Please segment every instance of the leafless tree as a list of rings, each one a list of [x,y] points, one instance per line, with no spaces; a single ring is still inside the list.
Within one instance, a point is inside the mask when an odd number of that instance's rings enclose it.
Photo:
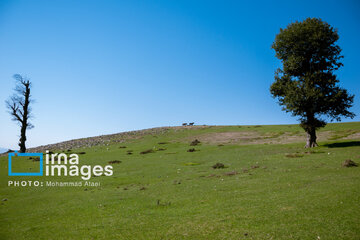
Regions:
[[[26,140],[26,130],[35,127],[28,121],[31,117],[31,109],[30,105],[33,101],[31,98],[30,92],[32,84],[29,79],[19,74],[16,74],[13,76],[16,82],[16,85],[14,91],[16,92],[6,101],[6,105],[8,109],[13,121],[17,122],[21,128],[20,137],[19,142],[20,152],[26,152],[26,148],[25,144]]]

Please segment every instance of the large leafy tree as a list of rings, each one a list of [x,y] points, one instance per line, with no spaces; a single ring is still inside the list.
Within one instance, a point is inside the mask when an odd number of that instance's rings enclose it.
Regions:
[[[348,93],[347,90],[338,86],[339,81],[334,73],[338,69],[342,66],[341,60],[343,57],[341,54],[341,49],[336,43],[339,38],[337,30],[332,27],[327,23],[317,18],[307,18],[306,20],[289,24],[286,29],[280,29],[280,33],[277,34],[272,47],[276,52],[276,57],[282,61],[282,68],[277,69],[275,73],[275,80],[270,89],[272,96],[278,99],[279,103],[286,112],[291,112],[293,116],[299,117],[301,127],[307,132],[307,142],[305,147],[313,147],[317,146],[316,137],[316,129],[326,126],[326,122],[323,118],[327,119],[331,121],[335,120],[340,121],[342,116],[352,118],[356,115],[348,110],[353,104],[354,96]]]

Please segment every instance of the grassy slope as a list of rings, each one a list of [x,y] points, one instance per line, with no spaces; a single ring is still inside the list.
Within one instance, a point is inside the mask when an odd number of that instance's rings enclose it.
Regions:
[[[184,141],[202,133],[232,131],[257,131],[262,133],[277,132],[294,132],[301,131],[296,125],[284,126],[241,127],[231,126],[191,129],[170,130],[166,133],[154,136],[147,136],[126,142],[75,150],[86,151],[86,155],[80,155],[80,164],[107,165],[109,160],[122,160],[121,164],[114,164],[114,175],[110,177],[95,177],[92,181],[101,181],[101,187],[96,188],[86,187],[31,187],[21,188],[7,187],[7,181],[11,179],[16,180],[21,177],[8,178],[6,157],[0,157],[0,196],[9,200],[0,202],[0,239],[141,239],[318,239],[360,239],[360,168],[343,168],[340,164],[347,158],[360,163],[360,139],[323,142],[311,153],[305,153],[304,142],[292,144],[227,145],[223,146],[204,144],[194,147],[200,151],[189,153],[189,142]],[[360,123],[347,123],[345,124],[330,124],[324,130],[335,131],[334,139],[344,137],[350,132],[360,132]],[[48,181],[80,181],[79,177],[22,177],[21,179]],[[138,152],[154,147],[167,150],[142,155]],[[210,167],[217,162],[223,162],[228,168],[215,170]],[[27,169],[33,166],[34,162],[26,160],[21,167]],[[231,171],[237,171],[238,175],[230,176],[223,175]],[[134,155],[126,155],[127,150],[134,150]],[[301,157],[286,157],[294,153]],[[160,146],[159,142],[169,142]],[[118,147],[126,145],[125,150]],[[251,169],[255,165],[260,168]],[[325,143],[338,143],[332,145]]]

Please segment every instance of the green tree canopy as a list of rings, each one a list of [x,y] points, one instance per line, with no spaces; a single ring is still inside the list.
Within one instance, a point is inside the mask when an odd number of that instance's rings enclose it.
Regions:
[[[327,119],[340,121],[342,116],[352,118],[356,115],[348,110],[352,107],[354,96],[348,93],[347,90],[338,86],[339,81],[334,73],[338,69],[342,66],[341,60],[343,57],[341,54],[341,49],[336,43],[339,38],[337,30],[332,27],[327,23],[317,18],[307,18],[306,20],[289,24],[286,29],[280,29],[280,33],[278,33],[272,46],[276,53],[276,57],[282,61],[282,68],[277,69],[275,73],[275,80],[270,89],[272,96],[278,99],[279,103],[286,112],[291,112],[293,116],[298,116],[302,127],[307,133],[308,137],[306,147],[313,147],[317,146],[316,139],[316,129],[326,126],[326,121],[321,117],[327,117]]]

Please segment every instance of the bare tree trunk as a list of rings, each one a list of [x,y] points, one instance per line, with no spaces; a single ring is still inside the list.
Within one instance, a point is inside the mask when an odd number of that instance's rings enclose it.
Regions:
[[[21,153],[25,153],[26,152],[26,148],[25,144],[26,140],[26,131],[28,127],[29,110],[29,106],[30,100],[29,102],[30,94],[30,83],[28,82],[24,84],[25,88],[25,91],[23,92],[24,96],[23,112],[23,116],[21,128],[21,133],[19,143],[20,151]]]
[[[316,141],[317,137],[316,136],[316,131],[315,127],[310,127],[310,128],[307,132],[307,142],[305,146],[305,148],[308,148],[317,147],[318,145]]]
[[[15,89],[15,93],[10,99],[6,101],[6,105],[10,112],[13,121],[17,121],[21,127],[19,143],[18,144],[20,148],[20,153],[26,153],[26,147],[25,143],[27,138],[26,137],[26,130],[34,127],[29,120],[31,117],[31,110],[30,105],[32,101],[30,93],[31,87],[31,83],[29,79],[25,78],[18,74],[17,73],[14,77],[17,83]]]
[[[22,125],[21,130],[21,134],[19,142],[19,144],[18,144],[20,148],[20,153],[24,153],[26,152],[26,148],[25,144],[26,140],[26,129],[25,125]]]

